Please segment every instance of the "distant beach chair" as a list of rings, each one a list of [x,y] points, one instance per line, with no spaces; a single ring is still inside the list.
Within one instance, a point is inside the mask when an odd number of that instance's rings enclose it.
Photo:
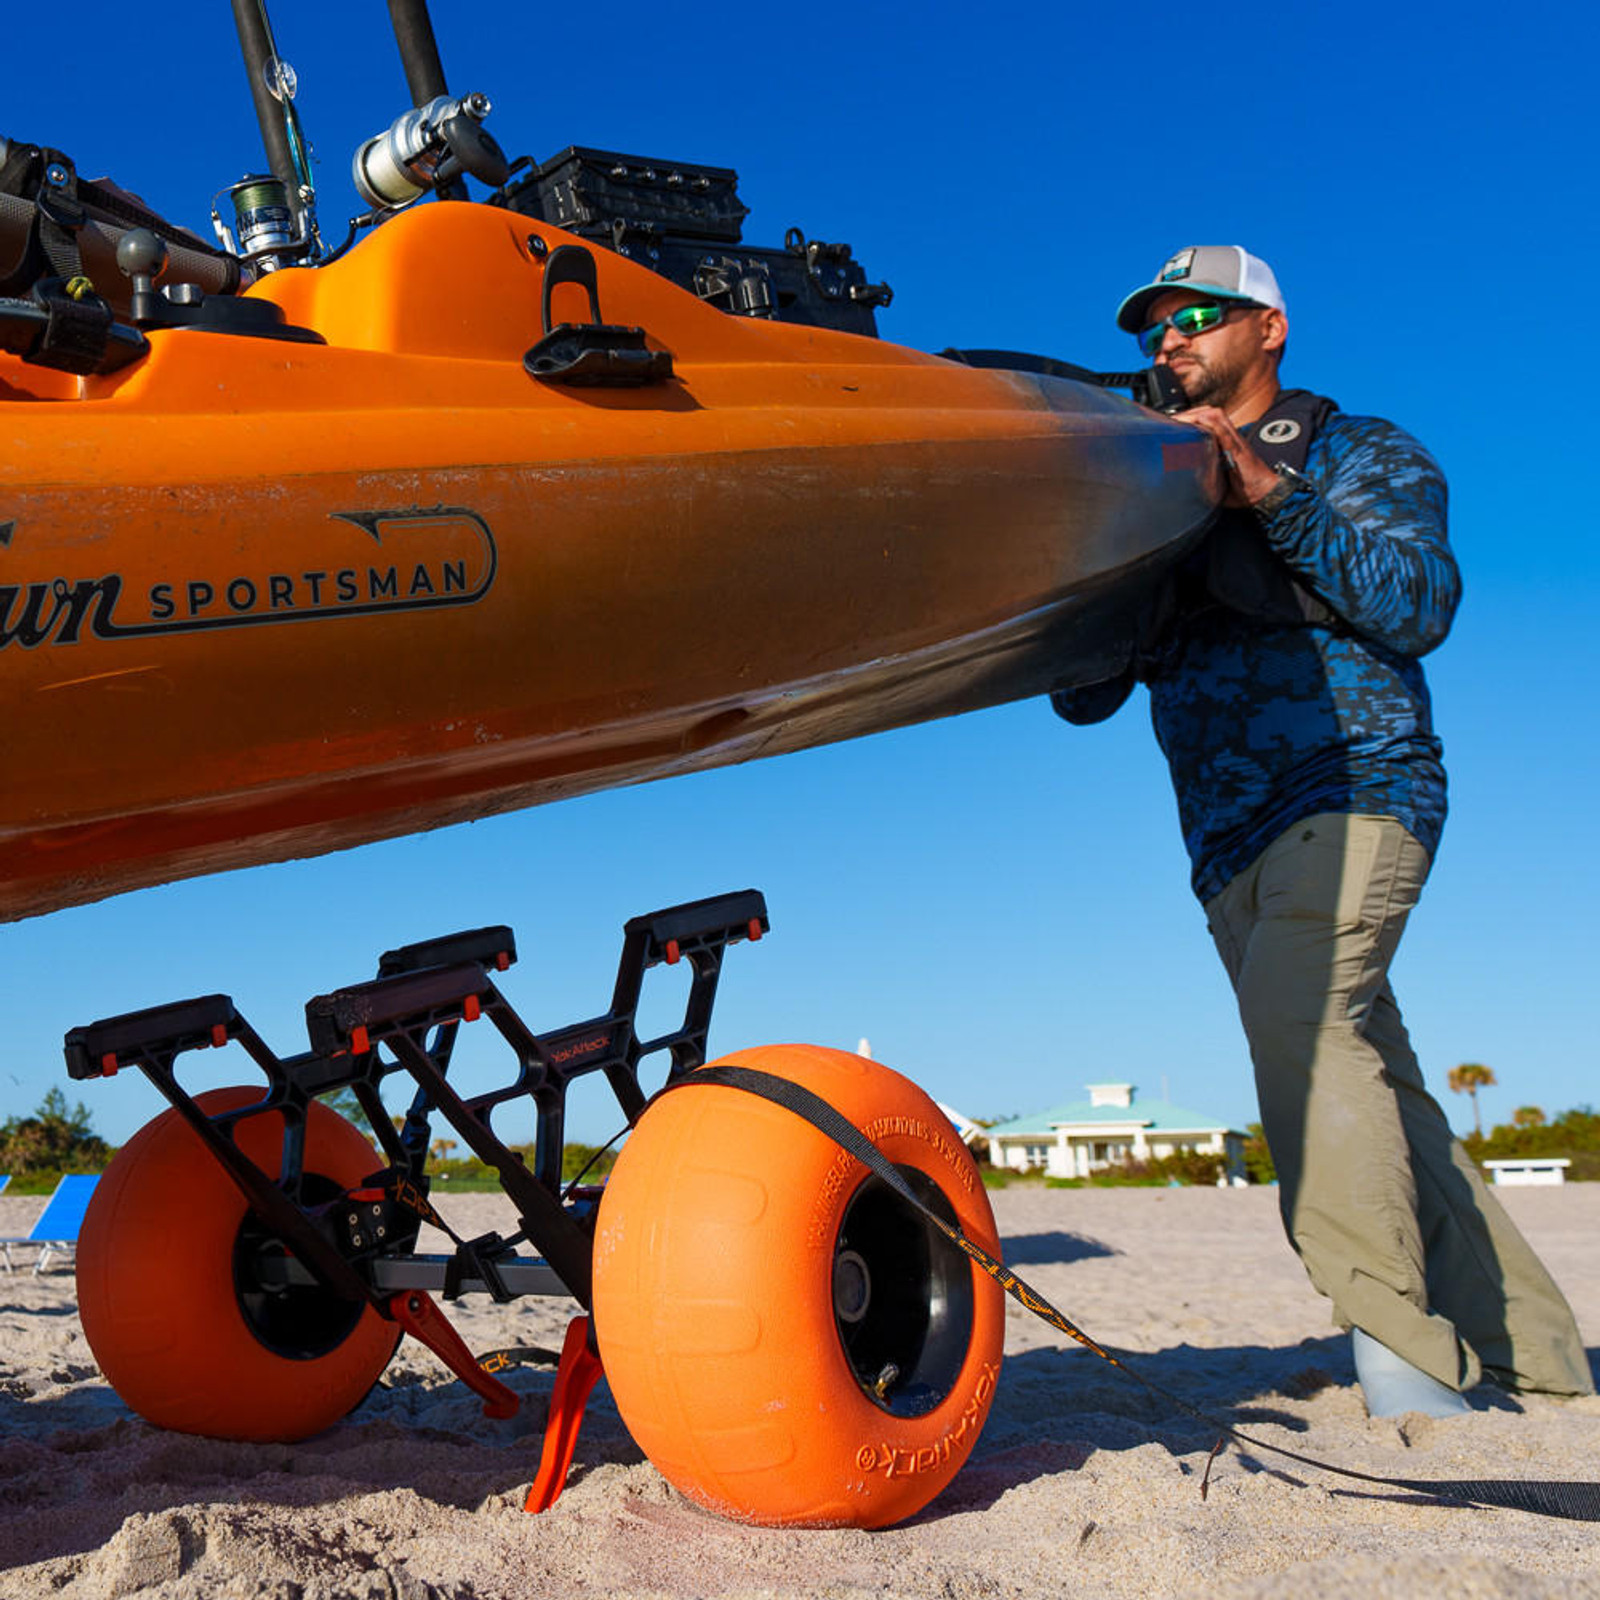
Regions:
[[[73,1253],[89,1201],[100,1176],[95,1173],[62,1176],[28,1235],[0,1239],[7,1273],[16,1270],[11,1247],[29,1243],[38,1247],[33,1269],[35,1276],[41,1272],[53,1254]]]
[[[0,1193],[3,1193],[10,1181],[10,1174],[0,1174]]]

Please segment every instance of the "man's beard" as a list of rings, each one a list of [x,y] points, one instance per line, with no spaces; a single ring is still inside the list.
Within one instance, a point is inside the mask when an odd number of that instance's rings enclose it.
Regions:
[[[1191,364],[1184,373],[1175,375],[1190,406],[1210,405],[1225,410],[1236,396],[1246,365],[1243,361],[1231,363],[1224,360],[1215,365],[1205,364],[1196,357],[1191,357]]]

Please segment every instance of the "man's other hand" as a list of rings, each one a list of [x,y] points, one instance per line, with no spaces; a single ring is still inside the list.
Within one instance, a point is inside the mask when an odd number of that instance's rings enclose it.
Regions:
[[[1198,427],[1212,437],[1221,451],[1228,484],[1224,504],[1237,507],[1253,506],[1273,489],[1279,481],[1275,470],[1258,455],[1222,409],[1211,406],[1200,406],[1175,413],[1175,419]]]

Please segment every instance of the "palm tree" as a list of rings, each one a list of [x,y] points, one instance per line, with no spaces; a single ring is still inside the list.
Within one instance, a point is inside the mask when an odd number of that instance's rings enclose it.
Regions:
[[[1479,1089],[1497,1085],[1494,1071],[1485,1065],[1474,1063],[1465,1063],[1449,1071],[1447,1081],[1452,1092],[1466,1092],[1471,1097],[1474,1115],[1475,1134],[1481,1138],[1481,1121],[1477,1096]]]
[[[1517,1108],[1513,1114],[1513,1124],[1519,1128],[1534,1128],[1546,1125],[1547,1118],[1541,1107],[1531,1105]]]

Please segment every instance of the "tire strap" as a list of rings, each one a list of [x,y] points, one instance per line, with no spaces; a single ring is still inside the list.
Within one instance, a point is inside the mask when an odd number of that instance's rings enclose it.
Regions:
[[[838,1110],[804,1087],[776,1075],[734,1066],[711,1066],[688,1072],[663,1088],[656,1097],[692,1085],[721,1085],[756,1095],[796,1114],[858,1160],[955,1245],[1021,1305],[1161,1399],[1223,1435],[1212,1453],[1213,1460],[1227,1438],[1342,1478],[1431,1497],[1579,1521],[1600,1521],[1600,1483],[1539,1480],[1413,1479],[1381,1476],[1335,1465],[1258,1439],[1211,1415],[1138,1372],[1100,1344],[987,1251],[921,1201],[885,1156]],[[1209,1460],[1200,1491],[1205,1498],[1210,1468]]]

